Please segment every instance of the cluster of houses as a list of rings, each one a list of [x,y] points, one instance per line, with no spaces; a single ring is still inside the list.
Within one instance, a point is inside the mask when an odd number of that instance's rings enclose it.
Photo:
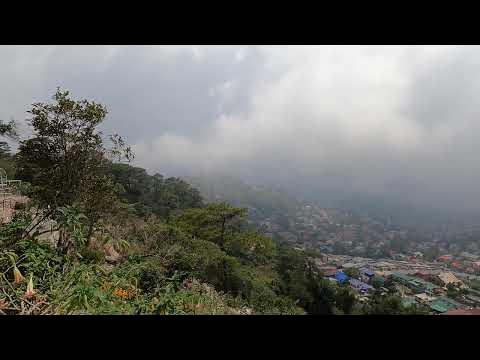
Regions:
[[[443,272],[436,276],[442,282],[444,286],[439,286],[424,280],[418,277],[410,276],[399,273],[392,274],[392,279],[403,285],[409,290],[408,295],[404,293],[403,301],[404,305],[422,304],[427,306],[431,309],[432,313],[440,314],[445,313],[451,310],[466,309],[470,307],[446,296],[445,295],[445,287],[451,284],[460,288],[466,288],[464,284],[452,274]]]
[[[480,257],[477,255],[471,254],[467,252],[463,252],[456,256],[448,254],[443,255],[437,258],[437,261],[447,266],[453,270],[463,272],[470,274],[480,274]]]
[[[361,298],[368,295],[370,291],[374,289],[371,284],[371,280],[375,275],[373,271],[369,269],[360,269],[360,277],[359,279],[349,276],[343,271],[339,269],[332,267],[326,267],[322,268],[319,268],[323,273],[330,281],[335,282],[341,284],[347,284],[361,296]]]
[[[463,310],[467,311],[480,307],[480,292],[470,288],[454,274],[444,269],[432,269],[428,267],[411,267],[397,261],[364,261],[368,259],[344,257],[326,255],[321,259],[317,259],[317,266],[324,276],[333,282],[341,284],[348,284],[358,295],[360,301],[366,300],[374,289],[372,280],[379,281],[375,285],[387,294],[390,290],[383,287],[385,280],[389,279],[394,285],[395,292],[401,296],[403,304],[407,306],[422,304],[429,307],[432,313],[437,314],[449,313],[451,311]],[[464,293],[460,302],[446,296],[447,289],[452,287]],[[358,270],[355,278],[347,275],[352,267]]]
[[[431,309],[433,313],[440,314],[455,310],[471,310],[480,307],[480,292],[465,285],[462,280],[458,279],[455,275],[447,271],[443,271],[435,275],[427,275],[420,273],[414,274],[417,276],[410,276],[403,274],[396,273],[392,276],[394,280],[406,287],[407,291],[403,293],[405,305],[418,303],[426,305]],[[459,290],[463,293],[458,301],[446,296],[449,287]],[[428,279],[434,279],[437,284],[441,284],[441,286],[428,281]]]
[[[409,263],[413,266],[431,266],[426,264],[426,260],[446,266],[452,270],[473,275],[480,275],[480,246],[475,239],[461,246],[437,239],[456,235],[445,230],[438,233],[426,233],[423,241],[408,241],[408,234],[406,230],[392,229],[389,223],[384,223],[364,215],[356,215],[341,211],[323,208],[316,204],[303,204],[285,218],[284,214],[270,214],[268,218],[260,216],[257,222],[264,233],[273,238],[278,238],[304,249],[314,249],[324,253],[337,254],[348,254],[355,257],[388,258],[392,261],[403,261],[405,266]],[[405,245],[402,250],[393,248],[390,243],[396,239],[403,241]],[[435,258],[436,254],[446,254]],[[480,227],[474,230],[480,233]]]

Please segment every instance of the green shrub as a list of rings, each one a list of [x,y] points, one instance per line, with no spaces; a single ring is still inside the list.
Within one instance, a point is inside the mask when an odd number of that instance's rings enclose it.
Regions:
[[[263,264],[271,262],[276,253],[275,245],[272,239],[257,233],[250,231],[248,232],[238,233],[228,239],[225,245],[225,250],[230,255],[241,258],[249,262],[259,264]]]
[[[32,221],[32,216],[29,212],[25,211],[19,211],[14,213],[12,220],[6,224],[0,224],[0,247],[5,246],[11,246],[21,239],[23,233]]]
[[[300,314],[305,313],[296,306],[294,301],[287,297],[278,295],[270,288],[264,284],[256,282],[254,282],[251,294],[250,302],[256,311],[262,314]]]
[[[28,182],[23,181],[14,185],[14,191],[21,195],[30,197],[32,193],[33,189],[32,185]]]
[[[188,273],[202,281],[208,282],[218,289],[223,287],[224,278],[223,261],[226,255],[216,244],[208,241],[188,239],[182,241],[174,244],[163,251],[162,254],[169,260],[169,268]]]
[[[202,283],[195,279],[189,281],[187,287],[177,288],[173,284],[169,284],[159,291],[158,303],[154,312],[158,314],[206,314],[210,315],[231,314],[238,314],[245,313],[244,304],[234,299],[227,295],[217,291],[208,284]],[[232,304],[239,306],[234,308]]]
[[[84,246],[80,248],[78,252],[82,260],[82,262],[87,263],[100,264],[105,262],[105,255],[102,251],[95,249],[91,247]]]
[[[75,264],[52,286],[53,290],[50,295],[53,304],[56,308],[56,312],[60,314],[91,313],[91,314],[100,313],[119,313],[119,310],[113,308],[112,297],[106,292],[102,290],[102,284],[105,280],[104,274],[100,270],[97,265],[83,264]]]
[[[143,291],[149,293],[153,292],[156,289],[164,286],[166,282],[165,269],[157,263],[153,263],[149,262],[144,265],[140,269],[138,277],[138,287]]]
[[[235,257],[228,256],[223,260],[224,279],[223,290],[232,293],[233,296],[239,296],[245,299],[249,299],[251,294],[252,286],[252,275],[247,267],[240,264],[240,262]]]

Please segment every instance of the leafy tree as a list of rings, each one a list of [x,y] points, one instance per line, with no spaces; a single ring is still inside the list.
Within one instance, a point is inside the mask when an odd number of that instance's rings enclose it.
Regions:
[[[404,306],[400,297],[395,295],[389,295],[385,296],[377,295],[372,298],[369,304],[364,307],[364,313],[368,315],[421,315],[428,314],[429,312],[428,308],[424,306],[420,305]]]
[[[153,214],[166,219],[172,211],[190,208],[203,207],[203,201],[198,190],[190,186],[189,184],[178,178],[165,178],[161,175],[157,173],[152,176],[147,174],[146,170],[138,167],[133,167],[127,164],[119,163],[115,163],[110,165],[109,172],[115,181],[123,187],[124,191],[122,197],[130,203],[135,204],[138,215],[146,217]]]
[[[299,314],[303,313],[298,307],[292,299],[283,295],[277,295],[270,287],[256,281],[253,281],[253,285],[249,299],[249,301],[253,306],[257,312],[264,314]]]
[[[383,286],[384,284],[384,279],[382,277],[378,276],[374,276],[371,281],[371,285],[375,288],[377,289]]]
[[[201,280],[209,283],[218,289],[225,290],[225,268],[226,254],[215,244],[211,242],[202,240],[184,239],[183,241],[172,246],[166,249],[164,254],[168,256],[170,268],[176,270],[190,274]]]
[[[11,156],[10,151],[11,151],[10,147],[7,142],[2,142],[4,141],[0,142],[0,158],[8,158]]]
[[[379,296],[375,296],[367,306],[365,313],[372,315],[398,315],[403,314],[404,308],[401,302],[401,298],[397,296],[389,296],[383,297]]]
[[[9,137],[7,138],[16,139],[18,138],[17,128],[16,130],[16,124],[14,120],[11,120],[11,121],[7,123],[1,120],[0,121],[0,136]]]
[[[336,295],[335,290],[332,285],[328,280],[322,278],[316,273],[311,270],[311,267],[307,267],[307,277],[308,283],[307,287],[310,293],[312,294],[313,300],[309,303],[304,304],[304,307],[309,314],[333,314],[335,302],[335,297]]]
[[[11,153],[11,149],[9,144],[4,141],[0,141],[0,168],[3,168],[6,172],[8,177],[13,177],[15,173],[15,166],[13,157]],[[0,137],[7,138],[11,140],[18,140],[18,135],[15,122],[13,120],[7,123],[0,120]]]
[[[275,253],[275,245],[271,239],[256,232],[250,231],[236,234],[228,240],[225,246],[225,251],[231,255],[249,260],[255,263],[266,263],[273,260]]]
[[[280,286],[282,293],[284,293],[295,300],[300,301],[304,303],[311,302],[313,299],[307,288],[307,282],[305,268],[306,270],[306,260],[302,253],[296,251],[288,245],[283,244],[279,245],[276,269],[280,276],[281,280]]]
[[[459,297],[460,297],[460,292],[456,287],[455,285],[450,283],[451,284],[447,284],[447,294],[446,292],[447,297],[455,299]]]
[[[347,315],[351,313],[355,304],[355,294],[348,288],[344,287],[340,287],[336,294],[335,299],[336,306],[341,310],[342,310],[344,314],[348,314]]]
[[[17,155],[18,175],[21,179],[30,182],[33,187],[32,196],[45,211],[30,232],[45,219],[56,214],[58,208],[77,204],[88,219],[87,239],[91,236],[95,224],[103,213],[111,206],[115,197],[115,185],[106,172],[109,156],[117,157],[123,155],[128,161],[134,156],[118,135],[110,136],[113,145],[111,149],[105,148],[102,133],[96,129],[103,121],[108,112],[105,106],[85,100],[75,101],[69,97],[69,92],[58,89],[53,98],[55,103],[35,103],[29,112],[32,116],[30,123],[33,129],[33,137],[20,142],[19,151]]]
[[[277,264],[276,268],[281,279],[280,287],[280,291],[295,301],[310,314],[331,314],[335,303],[335,290],[328,280],[322,279],[321,275],[315,271],[315,266],[309,262],[304,253],[295,250],[287,245],[280,245],[278,251]]]
[[[345,270],[344,273],[350,277],[357,279],[360,277],[360,273],[359,269],[352,267]]]
[[[172,223],[184,231],[190,234],[194,237],[213,242],[220,246],[224,250],[226,242],[235,234],[239,232],[243,221],[246,215],[246,209],[235,208],[225,203],[213,203],[204,208],[188,209],[173,217]]]

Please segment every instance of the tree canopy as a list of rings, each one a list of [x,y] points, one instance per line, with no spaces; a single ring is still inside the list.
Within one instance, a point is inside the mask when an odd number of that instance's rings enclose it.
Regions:
[[[133,166],[123,163],[111,163],[108,170],[115,182],[121,185],[123,189],[122,198],[130,203],[135,205],[138,215],[145,217],[154,214],[162,218],[168,218],[172,211],[183,209],[203,207],[203,200],[198,190],[179,178],[170,177],[166,178],[160,174],[148,175],[145,169]]]
[[[97,128],[104,120],[107,113],[106,106],[85,100],[76,101],[69,96],[69,92],[58,89],[53,98],[54,103],[36,103],[32,105],[30,124],[33,130],[33,136],[20,142],[19,150],[16,157],[17,177],[33,185],[31,195],[41,209],[47,209],[41,220],[54,215],[59,208],[76,205],[83,211],[87,218],[89,226],[88,236],[92,235],[93,227],[103,213],[109,210],[115,203],[117,189],[113,180],[108,176],[107,169],[110,154],[122,154],[128,161],[132,156],[132,152],[117,135],[110,137],[114,145],[110,150],[105,147],[103,135]]]

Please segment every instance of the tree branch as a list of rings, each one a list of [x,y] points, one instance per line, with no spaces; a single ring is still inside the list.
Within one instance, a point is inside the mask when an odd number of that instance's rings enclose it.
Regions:
[[[51,215],[52,215],[54,211],[50,210],[50,211],[46,213],[46,215],[39,220],[32,228],[22,235],[22,239],[29,235],[30,235],[31,232],[47,218]]]

